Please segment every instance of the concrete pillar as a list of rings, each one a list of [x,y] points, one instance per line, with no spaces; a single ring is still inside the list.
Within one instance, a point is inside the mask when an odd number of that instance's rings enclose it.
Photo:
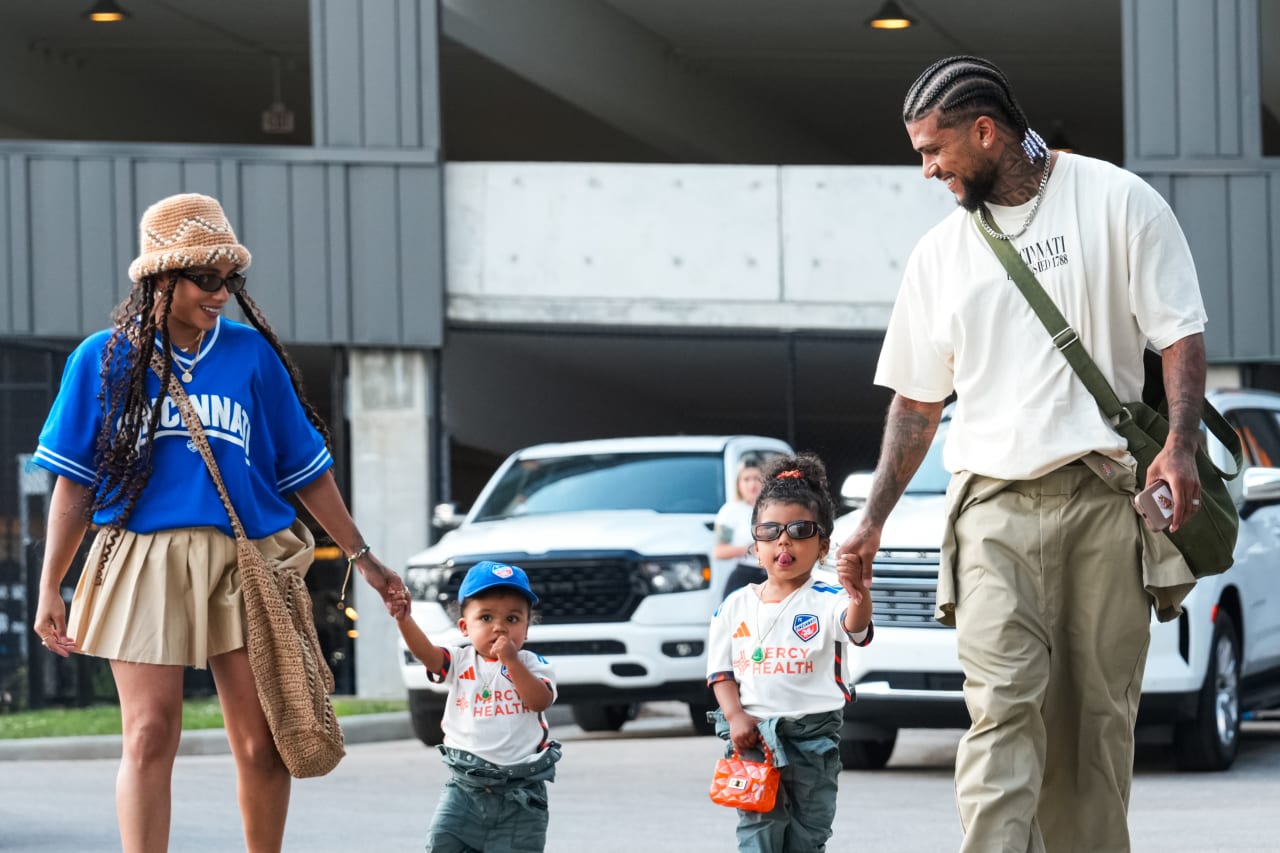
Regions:
[[[351,351],[348,395],[351,459],[351,504],[356,524],[376,555],[402,576],[407,558],[428,545],[430,396],[427,352],[402,350],[355,350]],[[356,586],[359,637],[356,643],[356,692],[363,697],[401,697],[406,695],[399,669],[398,632],[376,593],[363,581]]]

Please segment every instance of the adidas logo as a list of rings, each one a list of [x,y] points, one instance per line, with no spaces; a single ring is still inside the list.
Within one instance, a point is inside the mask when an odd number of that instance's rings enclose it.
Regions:
[[[739,623],[739,625],[732,636],[735,638],[739,638],[752,636],[745,621]]]
[[[476,676],[474,666],[468,668],[459,675],[459,679],[475,680]]]

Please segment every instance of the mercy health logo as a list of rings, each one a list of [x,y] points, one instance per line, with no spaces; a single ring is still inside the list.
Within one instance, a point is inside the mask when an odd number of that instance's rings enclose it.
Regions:
[[[807,642],[817,635],[820,629],[820,623],[818,617],[812,614],[799,614],[794,617],[792,628],[793,632],[803,641]]]

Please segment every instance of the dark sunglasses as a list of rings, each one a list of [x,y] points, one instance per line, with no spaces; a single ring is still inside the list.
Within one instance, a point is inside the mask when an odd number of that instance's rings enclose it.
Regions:
[[[808,539],[818,535],[823,532],[817,522],[809,520],[796,520],[785,525],[775,522],[766,522],[755,525],[752,530],[753,538],[757,541],[773,541],[779,539],[785,529],[789,537],[796,540]]]
[[[224,278],[212,273],[199,273],[184,269],[177,271],[177,275],[190,281],[204,292],[215,293],[225,287],[230,295],[234,295],[243,290],[246,284],[246,277],[239,273],[234,273]]]

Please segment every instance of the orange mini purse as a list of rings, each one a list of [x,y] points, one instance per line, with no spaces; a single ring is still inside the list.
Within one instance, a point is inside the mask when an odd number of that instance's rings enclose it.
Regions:
[[[781,773],[773,763],[773,757],[767,745],[762,744],[765,760],[761,762],[742,759],[736,748],[732,757],[722,758],[717,761],[709,791],[711,800],[720,805],[749,811],[768,812],[774,808]]]

